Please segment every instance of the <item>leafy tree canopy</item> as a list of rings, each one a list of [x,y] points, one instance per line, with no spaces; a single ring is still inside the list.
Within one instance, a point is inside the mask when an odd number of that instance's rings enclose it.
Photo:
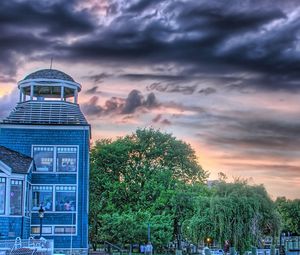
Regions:
[[[194,215],[186,223],[186,231],[195,243],[206,237],[210,237],[216,240],[220,243],[224,243],[225,240],[230,240],[232,244],[240,251],[244,251],[254,245],[258,245],[259,238],[265,235],[270,235],[275,237],[278,234],[280,226],[280,219],[273,202],[269,197],[265,189],[262,185],[256,186],[249,186],[246,181],[237,180],[233,183],[227,183],[222,181],[214,187],[212,196],[208,197],[204,197],[200,196],[196,205],[197,209]]]
[[[201,185],[207,177],[207,173],[199,166],[194,150],[186,143],[177,139],[171,135],[152,129],[139,129],[134,134],[125,136],[114,141],[106,139],[98,140],[91,151],[90,201],[90,211],[91,241],[106,240],[109,236],[114,237],[114,241],[127,242],[131,240],[140,241],[145,240],[138,227],[131,225],[139,223],[142,227],[142,221],[152,221],[155,227],[156,222],[162,222],[165,218],[167,223],[158,225],[165,226],[162,230],[153,232],[155,237],[154,241],[158,244],[162,243],[166,238],[176,234],[177,224],[191,211],[192,205],[186,202],[191,199],[189,195],[200,190]],[[129,235],[124,239],[122,230],[115,226],[110,226],[117,230],[115,234],[109,232],[106,224],[110,225],[121,221],[133,231],[131,239]],[[137,212],[144,213],[148,217],[137,217]]]
[[[300,200],[298,199],[293,200],[289,200],[284,197],[281,197],[276,199],[276,206],[282,218],[283,228],[283,230],[287,232],[291,232],[294,234],[300,235]]]
[[[225,240],[229,240],[240,252],[249,249],[251,245],[257,245],[259,238],[265,235],[277,236],[280,226],[280,216],[276,210],[274,204],[268,195],[263,185],[251,186],[245,181],[237,179],[234,183],[226,183],[227,176],[220,172],[217,184],[211,188],[203,185],[208,175],[197,163],[195,152],[189,145],[168,134],[152,129],[139,129],[134,134],[119,138],[113,141],[106,139],[98,140],[91,151],[90,194],[90,238],[92,245],[104,240],[120,244],[137,243],[145,243],[147,239],[147,224],[151,224],[151,240],[157,248],[162,246],[175,238],[179,238],[183,231],[184,237],[198,244],[206,237],[210,237],[222,244]],[[292,205],[289,201],[281,200],[277,202],[280,213],[286,217],[285,224],[291,229],[299,230],[299,221],[292,221],[290,217],[297,217],[297,207],[299,212],[299,202]]]

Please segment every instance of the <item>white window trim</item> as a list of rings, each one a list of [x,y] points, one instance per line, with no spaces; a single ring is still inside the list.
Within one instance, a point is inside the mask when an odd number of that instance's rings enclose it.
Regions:
[[[0,218],[1,216],[5,216],[6,215],[7,203],[8,198],[7,200],[7,193],[8,195],[7,190],[7,177],[1,176],[0,177],[0,178],[4,178],[5,180],[4,185],[5,183],[4,187],[5,185],[5,193],[4,200],[5,198],[4,203],[5,201],[4,206],[4,213],[2,214],[0,214]],[[1,183],[3,183],[2,181]]]
[[[51,186],[52,188],[52,210],[50,211],[46,211],[45,209],[45,214],[52,213],[64,213],[62,214],[71,213],[76,213],[76,217],[77,217],[78,209],[78,187],[77,183],[75,184],[60,184],[62,183],[56,184],[46,184],[42,183],[44,184],[31,184],[32,190],[31,201],[32,199],[33,191],[33,187],[36,186]],[[72,211],[57,211],[55,210],[56,194],[56,186],[70,186],[75,187],[76,197],[76,210]],[[38,211],[32,210],[32,208],[31,209],[31,214],[35,214],[34,213],[38,214]],[[76,221],[77,223],[77,218]],[[30,206],[32,207],[32,205]]]
[[[53,235],[54,230],[53,225],[44,224],[43,223],[42,228],[47,227],[51,227],[51,234],[42,233],[42,235],[48,236]],[[39,235],[39,233],[32,233],[32,227],[36,227],[40,228],[40,227],[39,223],[38,225],[30,225],[30,235]]]
[[[63,224],[52,224],[54,225],[47,224],[43,225],[42,227],[51,227],[51,234],[42,233],[43,236],[77,236],[78,234],[78,227],[77,225]],[[55,231],[55,227],[75,227],[75,233],[61,234],[56,234]],[[30,226],[30,234],[31,236],[38,235],[40,234],[33,233],[31,232],[31,228],[34,227],[40,227],[40,225],[39,224],[35,224]]]
[[[27,193],[25,185],[28,181],[27,179],[27,175],[17,174],[12,173],[10,176],[9,174],[9,176],[3,173],[0,173],[0,177],[5,178],[6,178],[6,183],[5,202],[5,213],[0,215],[0,217],[24,217],[25,215],[25,207],[26,199],[25,197]],[[21,203],[22,210],[22,214],[18,215],[11,215],[10,212],[10,202],[11,180],[15,180],[22,181],[22,205]]]
[[[81,152],[79,148],[81,146],[77,145],[64,145],[58,144],[60,145],[55,145],[33,144],[31,147],[31,154],[33,159],[33,147],[36,146],[51,146],[55,147],[54,150],[54,154],[56,154],[56,147],[77,147],[77,171],[75,172],[56,172],[56,155],[54,155],[55,159],[54,170],[53,172],[42,172],[32,171],[33,174],[65,174],[63,175],[72,174],[72,175],[76,174],[76,184],[71,184],[57,183],[53,184],[46,183],[32,184],[32,192],[33,190],[33,186],[36,185],[52,185],[53,187],[53,200],[54,202],[52,211],[45,211],[45,214],[55,214],[53,213],[62,214],[68,214],[72,213],[72,224],[73,222],[73,216],[75,212],[75,221],[73,225],[60,224],[50,225],[48,226],[75,226],[76,230],[76,233],[70,235],[74,236],[78,234],[78,225],[79,201],[78,186],[79,180],[78,182],[79,176],[79,156]],[[76,210],[74,211],[55,211],[55,206],[56,196],[55,187],[56,185],[61,186],[61,185],[72,186],[76,186]],[[35,214],[39,213],[31,210],[32,207],[32,203],[30,208],[31,212],[31,215]],[[68,234],[64,234],[61,236],[68,236]],[[58,236],[58,234],[52,234],[55,236]],[[31,201],[32,199],[32,193],[31,195]],[[53,233],[54,233],[54,227],[53,229]]]
[[[18,181],[22,181],[21,198],[22,199],[21,204],[21,210],[22,210],[20,215],[16,214],[11,214],[11,203],[9,205],[9,206],[8,210],[9,208],[8,214],[11,216],[15,216],[20,217],[25,216],[25,204],[24,199],[25,201],[24,197],[25,198],[24,196],[26,195],[24,187],[25,186],[24,183],[26,183],[25,178],[22,180],[14,178],[10,178],[9,185],[9,187],[10,189],[8,194],[11,194],[11,184],[12,180]],[[10,195],[6,197],[9,197],[9,203],[10,201],[11,202],[10,199]]]
[[[4,172],[5,174],[9,176],[10,175],[12,174],[12,170],[11,167],[10,167],[0,160],[0,170]]]
[[[73,174],[78,174],[79,164],[79,145],[47,145],[35,144],[31,146],[31,157],[34,158],[33,153],[33,148],[36,147],[53,147],[54,151],[53,152],[54,159],[53,157],[53,171],[48,172],[32,171],[33,174],[70,174],[75,175]],[[77,149],[77,156],[76,161],[77,159],[77,163],[76,167],[77,167],[76,171],[72,172],[65,172],[57,171],[57,148],[59,147],[76,147]]]

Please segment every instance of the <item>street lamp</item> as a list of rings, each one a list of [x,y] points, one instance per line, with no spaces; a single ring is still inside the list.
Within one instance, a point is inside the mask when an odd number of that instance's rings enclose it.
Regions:
[[[181,252],[182,248],[181,242],[182,240],[182,231],[180,221],[178,224],[177,237],[178,247],[178,251],[179,249]]]
[[[40,205],[40,209],[38,211],[39,216],[40,220],[40,239],[42,236],[42,222],[44,215],[44,210],[42,206],[43,205]]]
[[[148,239],[148,243],[150,243],[150,235],[151,237],[150,228],[150,223],[148,223],[147,234]]]

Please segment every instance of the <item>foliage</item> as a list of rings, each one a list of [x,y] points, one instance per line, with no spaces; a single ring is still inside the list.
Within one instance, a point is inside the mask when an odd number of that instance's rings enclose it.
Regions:
[[[139,242],[143,243],[147,243],[147,233],[148,223],[150,224],[152,233],[151,240],[158,245],[166,244],[171,238],[172,230],[172,219],[167,215],[158,215],[152,216],[149,212],[145,211],[139,211],[137,212],[123,212],[125,213],[117,212],[112,214],[108,214],[108,213],[100,215],[99,220],[99,228],[100,240],[105,240],[114,243],[122,244]]]
[[[282,218],[283,224],[283,230],[291,232],[295,234],[300,235],[300,200],[298,199],[293,200],[289,200],[284,197],[277,198],[276,205],[276,206]]]
[[[257,243],[259,237],[265,235],[276,235],[279,230],[280,222],[273,203],[269,197],[263,186],[250,186],[244,181],[237,180],[235,183],[230,183],[220,182],[214,189],[214,194],[210,197],[199,197],[197,205],[197,210],[191,219],[186,222],[187,228],[187,233],[195,243],[206,237],[211,237],[220,243],[224,243],[225,240],[230,240],[232,244],[240,251],[244,251],[252,245]]]
[[[198,165],[194,150],[187,144],[167,134],[151,129],[142,129],[133,134],[118,139],[114,141],[105,139],[97,141],[91,151],[90,202],[90,239],[93,244],[103,240],[123,243],[134,242],[145,242],[145,236],[147,232],[144,227],[147,222],[151,222],[152,233],[151,238],[155,245],[161,245],[171,240],[173,235],[177,235],[177,226],[193,207],[188,195],[198,189],[206,178],[208,174]],[[186,189],[190,189],[190,193],[185,193]]]
[[[222,244],[226,240],[230,240],[232,244],[241,252],[258,243],[258,239],[265,235],[277,236],[280,226],[280,217],[266,191],[262,185],[251,186],[245,181],[237,179],[234,183],[226,183],[227,178],[225,174],[220,171],[218,184],[210,188],[203,184],[207,177],[207,173],[197,164],[195,153],[189,145],[167,134],[151,129],[142,129],[133,134],[118,139],[114,141],[105,139],[98,140],[91,151],[90,206],[90,240],[93,245],[101,241],[108,241],[122,245],[132,243],[145,243],[147,239],[147,224],[150,223],[151,229],[151,239],[156,249],[163,246],[173,239],[179,239],[182,233],[185,238],[197,244],[203,241],[205,237],[210,237]],[[299,226],[296,221],[291,221],[291,217],[299,216],[295,209],[290,208],[287,201],[279,201],[278,206],[282,215],[286,216],[285,224],[290,228],[299,230]]]

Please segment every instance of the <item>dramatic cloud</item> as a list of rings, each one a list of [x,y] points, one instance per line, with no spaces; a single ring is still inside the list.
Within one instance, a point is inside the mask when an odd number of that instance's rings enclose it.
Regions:
[[[85,94],[101,94],[100,90],[99,92],[98,90],[98,86],[95,86],[85,91]]]
[[[298,148],[300,125],[299,95],[300,89],[300,45],[299,41],[300,11],[297,1],[265,0],[226,1],[210,0],[135,0],[131,1],[119,0],[104,1],[54,0],[5,0],[0,2],[0,96],[12,91],[15,81],[32,71],[44,67],[53,56],[57,68],[71,75],[82,84],[81,107],[87,117],[95,126],[93,133],[102,135],[105,128],[110,137],[131,132],[137,127],[153,125],[192,143],[200,157],[201,164],[212,171],[226,167],[230,173],[245,175],[253,173],[258,180],[275,189],[266,177],[272,174],[274,178],[284,177],[288,183],[294,183],[287,173],[298,172],[300,153]],[[1,97],[1,116],[6,115],[17,100],[17,94],[14,90],[10,96]],[[287,196],[296,196],[291,186],[286,188]],[[295,183],[297,190],[300,195],[300,183]],[[98,124],[105,118],[100,130]]]
[[[170,120],[166,119],[167,118],[161,119],[163,118],[162,114],[159,114],[154,117],[156,118],[153,118],[152,123],[160,124],[165,125],[170,125],[172,124]]]
[[[210,95],[211,94],[216,93],[216,89],[209,87],[202,89],[198,91],[198,93],[206,95]]]
[[[112,1],[100,6],[91,2],[88,9],[78,1],[13,1],[4,0],[0,5],[0,14],[1,18],[0,29],[2,35],[0,41],[1,59],[6,59],[6,70],[2,67],[2,73],[7,75],[8,69],[13,76],[17,67],[13,65],[23,56],[28,56],[32,59],[43,59],[52,55],[58,61],[88,61],[100,63],[110,62],[120,65],[126,63],[132,66],[143,65],[150,65],[174,63],[175,66],[182,66],[174,73],[124,74],[123,78],[142,80],[151,79],[168,81],[184,79],[197,79],[206,74],[221,75],[228,73],[234,74],[234,79],[242,85],[268,89],[299,89],[300,75],[298,71],[300,59],[298,36],[300,10],[291,8],[295,2],[289,0],[285,5],[279,2],[257,1],[255,5],[249,1],[242,3],[211,1],[154,1],[139,0],[129,4],[122,1]],[[96,83],[110,76],[105,73],[91,77]],[[106,21],[101,18],[104,12],[107,17]]]
[[[118,115],[122,115],[133,114],[136,110],[140,108],[151,109],[159,106],[154,93],[147,94],[146,100],[139,90],[133,90],[128,94],[127,98],[121,98],[113,97],[105,102],[103,106],[98,105],[99,97],[94,96],[86,103],[82,104],[81,108],[86,115],[91,116],[99,116],[113,114]]]
[[[168,119],[164,119],[160,122],[164,125],[171,125],[171,121],[168,120]]]
[[[147,88],[149,90],[155,90],[161,92],[176,93],[180,93],[185,95],[189,95],[194,93],[196,91],[197,87],[197,85],[181,85],[177,83],[167,83],[158,82],[150,84]]]
[[[90,32],[94,29],[95,25],[92,21],[92,16],[83,11],[74,11],[75,0],[65,2],[55,1],[50,2],[48,1],[15,1],[5,0],[0,2],[0,31],[1,35],[0,42],[0,65],[2,75],[6,75],[15,76],[18,64],[22,63],[19,58],[24,57],[33,60],[40,57],[37,56],[54,55],[55,49],[58,45],[62,43],[66,44],[67,36],[71,35],[76,36],[82,35]]]
[[[91,116],[100,116],[104,110],[101,106],[98,105],[98,100],[100,99],[96,96],[93,96],[89,101],[89,102],[82,104],[81,108],[86,115]]]
[[[140,107],[142,105],[142,101],[143,97],[140,92],[136,90],[132,90],[129,94],[126,101],[123,109],[122,110],[122,114],[129,114],[134,112],[136,108]]]
[[[102,73],[98,74],[89,76],[84,76],[83,78],[92,80],[95,83],[102,83],[104,79],[108,78],[112,76],[112,74]]]
[[[218,147],[226,147],[234,150],[237,149],[269,150],[271,153],[275,150],[281,151],[282,149],[292,151],[297,151],[300,140],[299,134],[300,130],[300,122],[296,122],[292,123],[281,120],[274,120],[258,119],[260,118],[253,119],[246,117],[242,117],[238,118],[233,118],[226,121],[222,121],[223,125],[227,125],[227,128],[217,134],[207,135],[206,138],[208,143],[216,145]]]
[[[105,59],[130,62],[135,61],[145,63],[171,62],[189,64],[198,75],[205,73],[242,72],[248,72],[260,75],[262,79],[267,79],[271,75],[277,76],[281,81],[287,73],[292,75],[292,79],[299,79],[296,67],[299,63],[299,58],[290,56],[300,56],[295,44],[299,25],[296,18],[300,15],[294,12],[294,17],[288,15],[285,10],[281,10],[279,5],[270,5],[266,8],[260,8],[259,2],[256,8],[250,8],[250,3],[240,8],[232,8],[230,4],[222,4],[218,1],[211,1],[207,3],[203,1],[193,2],[195,1],[165,1],[160,3],[156,1],[139,1],[132,6],[122,9],[111,22],[99,30],[97,34],[77,41],[67,47],[62,46],[60,49],[67,54],[66,57],[73,58]],[[126,75],[134,79],[149,78],[150,75],[141,74]],[[148,11],[149,6],[162,9],[159,11]],[[139,9],[142,15],[136,16],[131,13]],[[168,79],[173,77],[166,75],[163,79]]]

